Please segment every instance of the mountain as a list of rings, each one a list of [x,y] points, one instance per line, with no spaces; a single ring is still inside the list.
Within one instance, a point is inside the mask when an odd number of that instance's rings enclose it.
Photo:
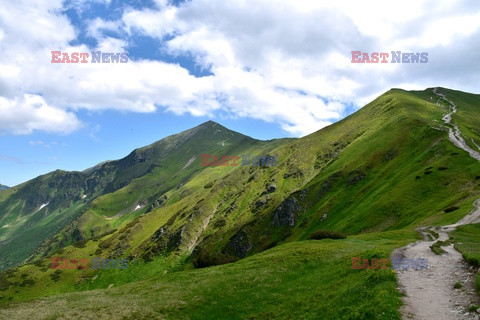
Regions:
[[[163,139],[148,146],[135,150],[123,159],[105,162],[82,172],[68,172],[59,170],[39,177],[8,190],[0,195],[0,243],[0,270],[13,266],[25,260],[31,255],[40,256],[69,244],[110,231],[117,227],[127,223],[163,202],[168,191],[177,189],[197,173],[204,169],[201,165],[201,154],[238,154],[246,150],[260,147],[266,144],[229,130],[213,122],[209,121],[197,127]]]
[[[0,191],[8,189],[10,187],[0,184]]]
[[[128,314],[139,298],[129,296],[127,292],[139,291],[142,301],[165,301],[164,308],[156,307],[156,312],[175,318],[187,318],[228,309],[233,315],[254,318],[299,318],[311,311],[309,319],[342,311],[346,318],[374,318],[382,312],[398,320],[399,297],[394,274],[387,270],[351,272],[351,257],[377,258],[388,257],[393,250],[415,240],[415,228],[425,225],[443,225],[456,222],[470,211],[473,201],[480,197],[480,168],[475,160],[449,140],[448,131],[451,126],[441,119],[450,110],[430,88],[423,91],[390,90],[345,119],[302,138],[259,141],[229,130],[212,121],[137,150],[121,160],[106,162],[82,172],[56,171],[0,193],[0,262],[3,269],[27,262],[0,275],[0,302],[8,300],[18,301],[67,292],[116,288],[85,293],[95,295],[97,314],[86,304],[80,308],[92,316],[102,314],[104,308],[118,308]],[[480,95],[439,88],[439,92],[458,104],[452,121],[460,128],[467,145],[474,149],[480,143],[479,120]],[[52,256],[68,259],[92,257],[123,258],[130,262],[127,270],[53,270],[49,268]],[[202,166],[201,154],[238,156],[246,154],[276,157],[279,164],[272,166]],[[332,230],[348,237],[343,240],[308,240],[316,230]],[[154,312],[142,307],[137,316],[153,317]],[[44,307],[45,316],[55,317],[54,311]],[[19,310],[13,309],[3,314],[9,316]],[[71,314],[67,309],[59,311],[62,315]],[[306,312],[296,314],[297,307]],[[49,304],[61,298],[52,297]]]

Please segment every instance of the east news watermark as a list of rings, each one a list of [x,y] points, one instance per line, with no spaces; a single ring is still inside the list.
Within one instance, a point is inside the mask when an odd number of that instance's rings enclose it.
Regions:
[[[57,51],[51,51],[51,63],[128,63],[128,54],[124,52],[120,53],[108,52],[97,51],[85,52],[72,52],[72,53]]]
[[[358,51],[351,51],[351,57],[352,55],[351,63],[404,63],[428,63],[428,52],[419,52],[413,53],[414,52],[391,51],[391,61],[390,59],[390,53],[386,52],[374,52],[370,54],[366,52]]]

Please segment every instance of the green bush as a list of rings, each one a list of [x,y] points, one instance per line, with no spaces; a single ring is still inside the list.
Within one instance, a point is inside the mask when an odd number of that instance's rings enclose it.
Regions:
[[[25,279],[22,281],[23,282],[18,285],[22,287],[23,287],[27,285],[31,285],[31,286],[35,284],[35,281],[32,279]]]
[[[309,239],[315,240],[328,239],[346,239],[347,236],[337,231],[327,230],[325,230],[321,229],[314,232],[309,236]]]
[[[86,245],[86,240],[80,240],[80,241],[73,243],[73,246],[77,248],[84,248]]]
[[[221,265],[234,262],[239,258],[235,257],[221,253],[211,253],[206,250],[202,249],[197,249],[192,260],[193,265],[197,268],[204,268],[212,266]]]
[[[50,275],[51,280],[55,281],[55,282],[59,280],[60,278],[60,274],[63,272],[60,270],[56,270],[55,272]]]
[[[5,273],[1,273],[0,276],[0,291],[4,291],[8,289],[8,288],[11,283],[9,282]]]
[[[448,213],[454,211],[460,208],[456,206],[452,206],[443,210],[445,211],[443,212]]]
[[[213,182],[211,182],[207,183],[205,186],[204,184],[204,188],[206,188],[207,189],[212,187],[213,186]]]

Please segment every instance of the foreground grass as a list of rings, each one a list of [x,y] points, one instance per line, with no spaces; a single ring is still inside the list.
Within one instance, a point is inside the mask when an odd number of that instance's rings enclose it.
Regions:
[[[4,304],[0,310],[0,318],[17,319],[28,317],[38,319],[60,319],[81,316],[85,318],[112,319],[392,319],[401,319],[398,311],[401,301],[397,291],[395,273],[391,270],[351,270],[351,257],[358,256],[365,258],[388,258],[392,250],[415,240],[415,233],[408,230],[360,235],[341,240],[314,240],[288,243],[232,264],[200,269],[169,273],[146,280],[107,289],[71,293],[25,302],[11,302]]]
[[[458,226],[456,230],[451,234],[452,238],[455,242],[455,248],[462,253],[464,259],[469,263],[477,267],[480,267],[480,224],[471,224],[471,225]],[[477,275],[476,282],[476,288],[479,293],[480,291],[480,275]]]

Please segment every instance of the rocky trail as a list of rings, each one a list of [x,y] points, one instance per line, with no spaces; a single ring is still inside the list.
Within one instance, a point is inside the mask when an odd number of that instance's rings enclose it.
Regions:
[[[443,320],[452,319],[480,319],[479,315],[474,312],[468,312],[468,306],[479,305],[479,300],[474,288],[475,277],[477,270],[466,263],[459,252],[453,248],[453,243],[441,248],[446,252],[438,256],[429,248],[437,241],[447,241],[449,237],[448,232],[455,230],[456,226],[480,222],[480,198],[474,202],[474,209],[466,216],[456,223],[451,225],[432,228],[421,228],[417,230],[422,233],[424,240],[415,242],[395,251],[392,255],[392,259],[428,259],[428,269],[416,269],[398,270],[397,274],[399,282],[399,291],[404,294],[404,305],[401,310],[403,318],[408,319],[428,320],[433,319]],[[449,138],[452,143],[469,153],[471,157],[480,161],[480,153],[470,148],[465,142],[457,125],[452,122],[452,115],[457,112],[456,105],[436,88],[432,92],[440,99],[448,103],[450,107],[450,112],[444,115],[443,120],[449,133]],[[458,282],[463,286],[456,290],[453,285]]]

